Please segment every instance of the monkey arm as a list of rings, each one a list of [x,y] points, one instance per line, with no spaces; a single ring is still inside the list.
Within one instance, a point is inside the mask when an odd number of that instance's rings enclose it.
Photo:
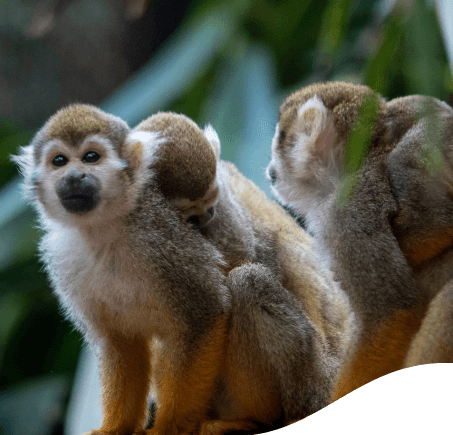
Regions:
[[[359,256],[361,251],[346,257],[350,260],[343,259],[341,270],[341,277],[349,276],[349,280],[345,279],[341,280],[350,295],[352,304],[358,319],[360,332],[356,342],[351,350],[339,375],[336,388],[332,398],[336,400],[363,385],[379,377],[402,368],[408,350],[413,337],[419,329],[423,315],[424,308],[417,297],[417,292],[410,273],[403,273],[405,267],[396,267],[386,271],[383,259],[387,258],[391,265],[398,264],[398,250],[387,249],[391,243],[381,245],[372,241],[369,245],[369,265],[361,267]]]
[[[332,397],[332,401],[336,400],[371,381],[392,372],[402,368],[413,337],[419,329],[421,322],[421,318],[418,313],[410,310],[402,310],[385,320],[372,331],[367,333],[366,337],[358,343],[354,352],[347,364],[343,366],[338,377],[336,386]]]
[[[361,186],[355,196],[345,210],[339,210],[333,202],[329,219],[336,222],[338,228],[325,238],[327,250],[332,254],[332,265],[336,279],[340,280],[342,288],[348,293],[359,323],[359,335],[340,373],[333,397],[333,401],[379,377],[402,368],[408,350],[413,337],[419,329],[426,307],[421,293],[414,280],[413,273],[393,234],[390,223],[395,209],[394,202],[387,183],[383,167],[377,159],[364,169]]]

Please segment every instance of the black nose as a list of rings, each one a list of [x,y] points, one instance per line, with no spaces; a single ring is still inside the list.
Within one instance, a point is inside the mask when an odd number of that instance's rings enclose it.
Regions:
[[[268,176],[270,180],[271,184],[275,184],[275,183],[277,180],[277,173],[274,167],[272,166],[271,165],[268,169]]]
[[[100,183],[96,176],[88,174],[83,174],[73,172],[61,179],[56,188],[56,192],[62,204],[68,212],[82,214],[95,208],[99,201],[100,197]]]

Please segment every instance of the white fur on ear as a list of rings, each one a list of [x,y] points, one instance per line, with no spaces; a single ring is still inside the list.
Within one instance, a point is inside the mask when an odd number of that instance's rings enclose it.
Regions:
[[[11,160],[18,165],[21,175],[25,177],[29,174],[31,174],[34,168],[33,153],[33,145],[22,147],[20,149],[20,154],[11,156]]]
[[[127,142],[126,147],[129,161],[133,168],[138,168],[139,166],[146,168],[152,163],[155,158],[155,152],[160,145],[167,141],[165,138],[161,138],[159,132],[136,131],[131,133],[126,140]]]
[[[295,166],[301,173],[304,172],[307,159],[311,156],[316,156],[317,158],[324,159],[334,150],[334,146],[337,140],[337,136],[333,122],[327,109],[321,100],[315,95],[298,109],[298,117],[296,121],[297,139],[292,154]]]
[[[208,141],[211,145],[213,149],[217,159],[217,161],[220,157],[220,151],[221,149],[220,140],[217,133],[213,127],[209,124],[204,128],[203,132]]]
[[[31,144],[20,148],[20,154],[11,156],[11,160],[19,167],[19,171],[24,178],[24,182],[22,186],[23,191],[24,195],[27,199],[31,200],[33,199],[32,190],[32,183],[31,179],[35,169],[34,158],[33,154],[34,148]]]

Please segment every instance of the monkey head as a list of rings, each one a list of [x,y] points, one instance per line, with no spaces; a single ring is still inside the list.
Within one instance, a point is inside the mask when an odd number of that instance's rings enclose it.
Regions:
[[[280,107],[279,118],[272,144],[272,158],[267,170],[267,176],[271,183],[273,192],[282,202],[290,204],[301,213],[305,213],[314,205],[313,201],[321,200],[336,188],[340,171],[343,164],[345,144],[350,133],[358,110],[365,96],[373,92],[367,87],[340,82],[311,85],[288,96]],[[385,108],[385,102],[379,97],[378,102],[379,107],[378,120],[371,138],[373,144],[385,128],[381,119]]]
[[[217,134],[212,126],[208,125],[202,130],[189,118],[180,114],[160,112],[141,122],[132,132],[130,141],[132,143],[137,135],[153,132],[158,134],[161,142],[154,152],[155,158],[151,166],[155,171],[155,178],[163,195],[181,211],[187,220],[193,224],[194,228],[203,228],[208,224],[214,215],[214,211],[219,192],[216,176],[217,163],[220,153],[220,142]]]
[[[28,195],[42,216],[62,223],[87,225],[91,219],[102,216],[103,221],[131,207],[137,192],[137,162],[135,148],[127,146],[126,141],[130,129],[124,121],[93,106],[76,104],[62,109],[53,115],[37,133],[29,146],[22,148],[20,155],[12,158],[19,166],[25,178],[25,185]]]
[[[370,143],[365,156],[352,156],[363,160],[363,171],[369,171],[372,165],[382,165],[382,175],[391,195],[389,202],[394,202],[394,209],[389,217],[393,232],[410,264],[415,266],[438,254],[453,244],[453,109],[443,102],[430,97],[414,96],[401,97],[388,102],[375,94],[377,104],[377,112],[374,127],[370,132]],[[359,110],[366,97],[373,94],[369,87],[340,82],[332,82],[308,86],[288,96],[281,106],[275,135],[272,144],[272,159],[266,171],[274,193],[281,200],[306,217],[310,227],[315,233],[319,222],[323,219],[327,199],[338,193],[345,164],[345,146],[356,125]],[[359,196],[354,207],[359,207],[364,198]],[[373,184],[369,183],[365,189],[373,190]]]

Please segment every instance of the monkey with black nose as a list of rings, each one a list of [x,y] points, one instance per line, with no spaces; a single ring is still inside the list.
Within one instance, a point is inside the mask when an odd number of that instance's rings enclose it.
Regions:
[[[233,430],[257,430],[261,427],[274,428],[298,420],[326,405],[352,327],[347,302],[319,264],[310,238],[279,208],[229,164],[219,162],[220,142],[211,126],[203,130],[186,117],[163,113],[130,131],[125,122],[92,106],[74,105],[55,113],[16,159],[22,170],[29,197],[38,210],[43,234],[39,249],[53,286],[67,315],[98,349],[101,376],[103,421],[100,429],[89,432],[93,435],[192,433],[220,434]],[[148,394],[150,390],[158,405],[154,428],[145,431]],[[190,216],[214,216],[198,222],[199,231]]]
[[[152,179],[153,172],[149,167],[154,158],[154,149],[162,140],[148,133],[149,147],[145,149],[127,141],[130,132],[127,123],[92,106],[74,105],[57,112],[44,126],[16,160],[21,166],[29,196],[38,210],[40,223],[44,233],[39,246],[41,256],[55,291],[66,313],[84,334],[88,341],[97,345],[101,375],[103,418],[102,427],[90,434],[119,434],[142,433],[147,420],[147,407],[151,376],[159,376],[159,410],[154,427],[149,433],[170,434],[196,430],[206,415],[224,357],[230,307],[230,296],[220,267],[224,262],[220,253],[194,231],[189,224],[182,225],[176,213],[170,208]]]
[[[440,312],[451,319],[443,325],[452,325],[453,306],[429,312],[420,330],[429,303],[439,290],[447,292],[436,304],[451,300],[451,284],[446,285],[453,277],[453,253],[451,248],[453,239],[452,164],[453,110],[444,103],[434,99],[424,100],[433,110],[423,112],[423,98],[416,96],[401,98],[387,102],[367,87],[340,82],[313,84],[288,96],[280,107],[279,119],[272,145],[272,159],[268,169],[268,177],[277,196],[304,216],[309,230],[314,233],[326,263],[334,273],[334,278],[348,294],[357,318],[358,332],[340,374],[332,400],[337,399],[366,383],[390,372],[421,361],[433,360],[427,353],[423,359],[423,352],[437,349],[439,360],[453,355],[453,350],[434,342],[423,346],[416,339],[412,345],[413,337],[437,324],[433,316]],[[431,174],[420,158],[428,142],[429,126],[438,119],[445,123],[445,129],[435,128],[443,145],[440,149],[442,163]],[[355,131],[359,131],[371,119],[367,149],[347,155],[348,142]],[[452,335],[440,326],[425,337],[447,338],[453,346]],[[363,104],[370,112],[357,116]],[[360,167],[353,170],[354,160],[362,162]]]

